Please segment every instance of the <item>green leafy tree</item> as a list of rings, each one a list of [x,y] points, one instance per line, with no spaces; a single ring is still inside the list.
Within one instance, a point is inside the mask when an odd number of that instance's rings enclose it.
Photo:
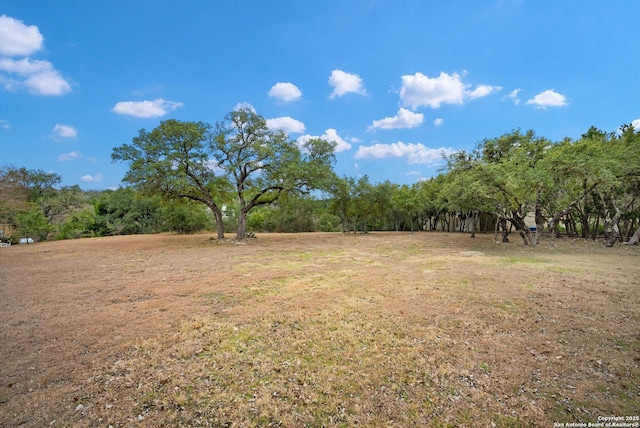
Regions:
[[[75,239],[83,237],[89,237],[94,235],[95,225],[95,211],[92,206],[91,208],[82,210],[74,213],[66,217],[62,223],[58,227],[56,239]]]
[[[163,201],[157,196],[148,196],[138,192],[133,188],[127,187],[102,192],[95,204],[95,213],[94,232],[99,236],[122,235],[148,233],[156,233],[167,230],[162,215]]]
[[[350,220],[353,215],[355,215],[354,210],[353,190],[355,187],[355,180],[351,177],[339,177],[334,175],[330,183],[329,192],[331,196],[331,200],[329,204],[329,211],[335,215],[340,216],[343,233],[347,233],[350,229]]]
[[[33,207],[32,209],[26,212],[18,214],[16,217],[17,233],[20,237],[29,238],[33,239],[35,241],[45,240],[52,228],[47,219],[39,208]]]
[[[576,141],[566,139],[551,146],[546,152],[544,157],[538,165],[542,179],[542,187],[541,198],[552,239],[556,236],[558,223],[569,214],[577,211],[579,215],[583,220],[582,225],[586,237],[586,231],[589,227],[590,209],[583,204],[599,187],[610,183],[614,180],[613,167],[607,148],[608,135],[593,128]]]
[[[31,207],[29,199],[29,189],[22,178],[23,174],[26,170],[23,171],[7,165],[0,168],[0,222],[7,231],[16,227],[16,216],[21,213],[27,213]]]
[[[61,183],[61,177],[55,173],[48,173],[41,170],[29,170],[23,167],[17,168],[10,166],[0,167],[0,223],[12,228],[18,228],[18,232],[27,237],[39,240],[46,239],[49,232],[53,230],[48,214],[51,203],[55,198],[58,191],[56,187]]]
[[[364,175],[358,179],[353,190],[353,199],[352,212],[353,230],[355,234],[360,226],[363,233],[367,233],[370,219],[376,208],[376,195],[374,191],[374,187],[371,183],[368,176]]]
[[[249,212],[256,207],[273,204],[285,194],[300,193],[307,193],[314,189],[326,188],[332,173],[332,166],[335,160],[334,153],[335,143],[330,143],[320,139],[311,139],[300,148],[281,131],[272,131],[267,127],[266,120],[249,108],[240,108],[229,113],[222,122],[217,123],[215,135],[210,144],[210,150],[216,165],[221,171],[226,180],[233,185],[239,207],[237,237],[242,240],[246,235],[246,218]]]
[[[132,142],[113,149],[112,161],[128,163],[129,169],[123,180],[147,195],[159,195],[166,199],[185,199],[202,203],[214,213],[218,238],[224,238],[223,207],[228,198],[230,188],[226,175],[216,175],[216,164],[212,161],[210,125],[200,122],[183,122],[172,119],[161,122],[159,126],[150,132],[142,129]]]
[[[535,208],[540,184],[539,170],[535,167],[551,144],[547,139],[536,137],[532,130],[523,134],[518,130],[497,138],[483,140],[472,154],[462,153],[448,159],[449,170],[453,172],[454,185],[465,194],[456,196],[454,188],[449,191],[454,203],[466,210],[474,206],[481,207],[510,223],[514,226],[526,245],[535,243],[525,222],[526,215]]]
[[[189,234],[204,230],[211,224],[211,220],[202,204],[195,204],[191,202],[170,201],[161,208],[161,217],[163,222],[163,226],[168,230],[185,234]]]
[[[125,145],[115,148],[112,154],[112,160],[126,162],[129,168],[124,180],[149,195],[159,195],[171,199],[186,199],[203,203],[214,213],[218,238],[224,238],[223,209],[232,202],[232,194],[236,195],[235,202],[238,210],[237,221],[237,239],[246,237],[246,216],[254,207],[271,204],[287,193],[306,192],[322,186],[331,172],[334,145],[319,139],[308,141],[301,149],[281,131],[275,132],[269,130],[264,119],[250,109],[242,108],[228,114],[224,121],[217,123],[214,135],[209,125],[201,122],[182,122],[175,120],[164,121],[150,133],[142,129],[130,145]]]

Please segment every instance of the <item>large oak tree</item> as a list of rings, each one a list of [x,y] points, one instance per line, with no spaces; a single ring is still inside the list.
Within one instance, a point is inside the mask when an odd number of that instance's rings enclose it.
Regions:
[[[218,238],[224,238],[223,208],[235,199],[239,208],[237,238],[242,240],[246,235],[246,216],[254,207],[273,203],[286,193],[306,192],[323,187],[332,173],[335,145],[320,139],[311,139],[300,147],[296,142],[291,140],[281,131],[273,131],[268,128],[265,119],[250,108],[240,108],[231,112],[212,129],[210,125],[200,122],[165,121],[152,131],[141,130],[132,143],[115,148],[112,154],[112,160],[126,162],[130,168],[123,179],[148,194],[157,194],[170,198],[184,198],[204,203],[215,214]]]

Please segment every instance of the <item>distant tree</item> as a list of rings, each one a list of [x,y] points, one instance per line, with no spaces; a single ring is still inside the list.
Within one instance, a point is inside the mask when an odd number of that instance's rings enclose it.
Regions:
[[[497,138],[483,140],[476,148],[473,154],[457,154],[449,158],[448,163],[455,185],[460,193],[457,197],[453,187],[448,191],[454,202],[465,210],[473,209],[474,206],[492,213],[510,223],[521,236],[526,246],[535,243],[525,222],[526,215],[535,208],[538,196],[538,190],[541,184],[539,175],[540,170],[535,167],[551,144],[547,139],[536,137],[533,131],[522,133],[517,130]]]
[[[307,193],[314,189],[326,188],[332,173],[332,166],[335,160],[334,153],[335,144],[319,139],[311,139],[300,147],[282,132],[269,130],[265,119],[249,108],[240,108],[229,113],[222,122],[216,124],[215,136],[210,143],[210,152],[216,165],[221,171],[227,182],[233,185],[239,207],[237,237],[242,240],[246,235],[246,216],[255,207],[272,204],[285,195],[294,193]]]
[[[95,210],[91,207],[74,213],[67,216],[64,219],[58,226],[57,234],[56,234],[55,239],[77,239],[77,238],[94,236],[95,224]]]
[[[351,177],[339,177],[334,175],[331,180],[329,188],[329,192],[331,196],[331,200],[329,204],[329,211],[341,218],[342,232],[347,233],[350,229],[350,221],[352,216],[355,215],[354,210],[353,190],[355,187],[355,180]]]
[[[621,126],[620,134],[613,137],[607,143],[607,154],[612,166],[614,179],[606,185],[600,186],[600,193],[605,212],[605,245],[610,247],[623,238],[619,223],[623,220],[629,225],[638,218],[638,201],[640,197],[640,132],[636,132],[632,124]],[[626,227],[625,237],[628,239],[630,227]]]
[[[171,201],[163,206],[161,210],[161,217],[164,227],[168,230],[179,233],[188,234],[204,230],[211,224],[211,219],[207,214],[205,207],[201,204],[197,204],[190,202]]]
[[[41,170],[29,170],[23,167],[3,166],[0,170],[0,223],[16,227],[19,234],[38,240],[46,239],[48,233],[53,230],[48,217],[48,208],[57,195],[58,189],[55,188],[61,183],[61,177],[55,173],[48,173]]]
[[[34,207],[30,210],[16,215],[16,223],[18,235],[21,237],[30,238],[36,241],[40,241],[45,240],[52,229],[50,224],[40,209]]]
[[[101,236],[122,235],[148,233],[156,233],[167,230],[162,214],[163,203],[159,196],[148,196],[130,187],[102,191],[95,204],[95,220],[92,227],[95,234]]]
[[[0,224],[4,224],[10,226],[15,227],[16,223],[16,214],[28,212],[31,206],[29,199],[29,190],[23,178],[23,171],[19,170],[12,166],[0,166]]]

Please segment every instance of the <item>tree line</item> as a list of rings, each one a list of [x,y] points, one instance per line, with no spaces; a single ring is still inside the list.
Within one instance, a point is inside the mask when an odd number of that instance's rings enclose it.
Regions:
[[[339,177],[333,172],[335,144],[315,138],[300,146],[281,131],[269,130],[263,117],[248,108],[234,110],[214,126],[201,122],[165,121],[151,131],[143,130],[129,143],[113,149],[112,160],[129,166],[123,181],[127,186],[114,190],[84,191],[77,186],[60,186],[60,175],[10,166],[0,167],[0,222],[3,241],[23,237],[40,240],[141,233],[215,231],[218,239],[233,231],[240,240],[257,231],[289,232],[318,231],[366,232],[376,230],[413,231],[440,230],[469,232],[473,238],[478,228],[499,234],[505,242],[513,232],[527,245],[539,244],[545,231],[550,242],[562,235],[594,239],[602,236],[607,247],[621,241],[636,245],[640,237],[640,133],[628,124],[616,132],[604,132],[593,127],[579,138],[552,142],[531,132],[515,131],[479,142],[473,150],[462,150],[445,157],[446,165],[436,177],[406,186],[389,182],[373,183],[366,177]]]

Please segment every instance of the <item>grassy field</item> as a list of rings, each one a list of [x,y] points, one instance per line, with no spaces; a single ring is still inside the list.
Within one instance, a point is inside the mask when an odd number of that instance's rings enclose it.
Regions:
[[[39,243],[0,249],[0,427],[122,427],[383,426],[552,427],[555,423],[596,422],[599,416],[636,416],[640,415],[640,248],[620,246],[607,249],[599,242],[559,239],[554,246],[525,247],[515,238],[508,244],[492,242],[494,236],[438,233],[375,233],[361,235],[317,234],[263,234],[243,242],[210,240],[210,235],[148,235]]]

